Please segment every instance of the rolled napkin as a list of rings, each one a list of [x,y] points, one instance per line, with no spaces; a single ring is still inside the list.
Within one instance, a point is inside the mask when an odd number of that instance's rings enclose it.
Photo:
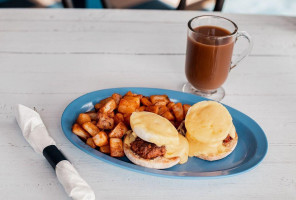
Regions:
[[[75,200],[95,200],[95,194],[91,188],[81,177],[70,162],[67,159],[58,149],[54,140],[50,137],[44,124],[41,119],[39,114],[33,110],[20,104],[16,106],[16,119],[22,131],[23,135],[29,144],[31,145],[35,152],[43,154],[44,156],[55,170],[57,176],[59,181],[63,186],[68,196]]]

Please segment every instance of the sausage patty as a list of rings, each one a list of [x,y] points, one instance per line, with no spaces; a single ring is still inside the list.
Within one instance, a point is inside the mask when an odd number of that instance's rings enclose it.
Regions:
[[[232,140],[234,139],[229,135],[223,140],[223,144],[225,144],[231,141]]]
[[[165,155],[166,151],[166,150],[165,146],[158,147],[158,146],[152,143],[147,142],[138,137],[131,143],[131,150],[141,157],[145,159],[151,159],[156,158],[156,157]]]

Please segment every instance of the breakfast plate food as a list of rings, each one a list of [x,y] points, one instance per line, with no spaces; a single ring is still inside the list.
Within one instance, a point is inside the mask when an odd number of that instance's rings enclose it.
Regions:
[[[264,132],[256,122],[246,115],[228,106],[194,95],[171,90],[151,88],[111,88],[92,92],[79,97],[68,105],[62,116],[61,123],[65,136],[77,147],[88,154],[101,160],[120,167],[141,173],[176,178],[204,178],[235,175],[250,170],[261,162],[267,153],[268,144]]]

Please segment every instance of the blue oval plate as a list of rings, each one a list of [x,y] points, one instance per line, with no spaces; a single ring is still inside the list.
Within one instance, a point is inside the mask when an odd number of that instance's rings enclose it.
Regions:
[[[93,149],[84,143],[79,137],[72,133],[71,128],[80,113],[89,111],[95,108],[93,106],[101,100],[110,96],[114,93],[118,93],[122,95],[129,91],[147,96],[158,94],[167,94],[172,101],[192,105],[199,101],[208,100],[208,99],[190,94],[171,90],[150,88],[133,88],[118,88],[99,90],[84,95],[78,98],[69,104],[64,111],[61,121],[62,128],[66,137],[77,147],[88,154],[98,159],[117,166],[130,170],[146,174],[176,178],[204,178],[235,175],[247,171],[259,164],[263,159],[267,152],[268,144],[267,139],[263,131],[256,122],[246,115],[228,106],[226,106],[233,118],[233,121],[239,137],[237,146],[231,154],[222,160],[212,162],[206,161],[196,158],[189,158],[187,163],[180,165],[180,164],[168,169],[162,170],[152,169],[139,166],[132,163],[125,157],[119,158],[114,158],[102,153],[95,149]]]

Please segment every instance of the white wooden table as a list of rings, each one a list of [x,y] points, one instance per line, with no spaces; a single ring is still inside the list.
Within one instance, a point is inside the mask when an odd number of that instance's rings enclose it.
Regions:
[[[72,145],[64,136],[60,124],[61,114],[66,106],[75,98],[88,92],[105,88],[129,86],[152,87],[180,90],[182,84],[186,81],[184,69],[187,21],[194,16],[204,14],[200,12],[153,11],[57,10],[0,10],[0,130],[1,134],[0,145],[0,199],[68,199],[49,164],[42,156],[35,153],[22,136],[13,113],[13,106],[18,103],[37,108],[40,113],[52,136],[57,142],[59,147],[72,162],[80,173],[95,191],[97,199],[222,199],[296,199],[296,18],[272,16],[256,16],[221,14],[236,22],[241,30],[246,30],[253,36],[254,44],[253,53],[231,73],[224,87],[227,93],[222,102],[231,106],[249,115],[259,123],[267,134],[269,145],[269,150],[266,158],[258,167],[247,173],[227,178],[203,180],[179,180],[163,178],[140,174],[109,165],[86,154]]]

